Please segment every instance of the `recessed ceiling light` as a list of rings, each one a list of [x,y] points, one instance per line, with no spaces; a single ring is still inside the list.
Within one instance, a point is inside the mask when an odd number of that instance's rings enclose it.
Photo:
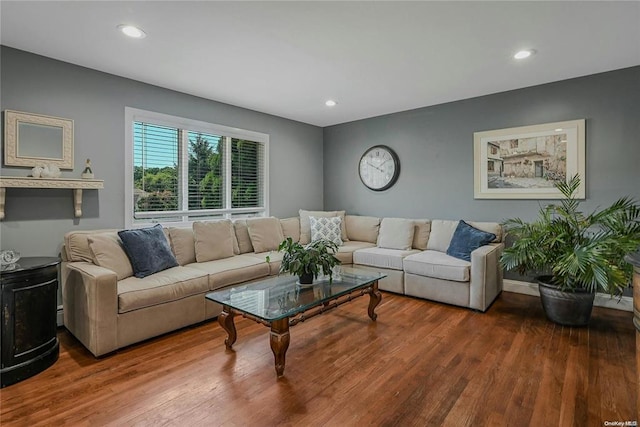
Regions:
[[[117,27],[121,32],[129,37],[133,38],[137,38],[140,39],[146,37],[146,33],[141,29],[137,27],[130,25],[129,25],[122,24]]]
[[[564,129],[560,128],[556,128],[555,130],[556,132],[560,132]]]
[[[514,56],[515,59],[524,59],[529,57],[534,54],[535,54],[536,51],[532,49],[528,49],[526,50],[522,50],[517,52]]]
[[[331,107],[336,106],[337,104],[337,102],[333,100],[327,100],[325,103],[326,106]]]

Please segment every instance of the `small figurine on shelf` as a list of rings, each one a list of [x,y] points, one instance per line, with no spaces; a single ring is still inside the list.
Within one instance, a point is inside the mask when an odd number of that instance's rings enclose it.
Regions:
[[[86,164],[81,176],[84,179],[93,179],[94,177],[94,175],[91,167],[91,163],[90,159],[86,159]]]
[[[46,164],[43,168],[40,175],[41,178],[58,178],[61,176],[61,172],[59,168],[57,166],[50,164]]]
[[[40,178],[43,170],[43,167],[37,166],[33,168],[32,167],[31,173],[32,171],[32,177],[36,178]]]

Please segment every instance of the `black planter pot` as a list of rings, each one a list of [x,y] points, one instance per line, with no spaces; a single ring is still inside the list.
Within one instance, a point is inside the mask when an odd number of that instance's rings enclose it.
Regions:
[[[548,319],[559,324],[569,326],[585,326],[589,323],[594,301],[595,293],[584,290],[566,291],[562,291],[556,286],[552,284],[551,276],[540,276],[536,278],[537,283],[538,281],[541,300],[544,311]]]
[[[306,273],[302,275],[297,276],[299,277],[299,283],[302,284],[312,284],[313,282],[313,273]]]

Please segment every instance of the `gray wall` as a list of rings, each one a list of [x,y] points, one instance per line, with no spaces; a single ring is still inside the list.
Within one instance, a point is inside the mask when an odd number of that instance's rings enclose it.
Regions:
[[[586,193],[585,212],[608,204],[625,194],[640,199],[640,66],[626,69],[398,113],[324,128],[324,209],[345,209],[350,213],[387,216],[497,221],[516,216],[529,220],[535,216],[539,205],[536,200],[473,200],[473,132],[585,118],[586,122]],[[401,163],[401,173],[395,186],[384,192],[370,191],[360,182],[357,171],[359,159],[366,149],[377,144],[387,144],[397,152]]]
[[[323,136],[321,128],[173,91],[58,61],[3,46],[1,50],[1,108],[74,119],[75,141],[75,169],[71,172],[64,172],[64,176],[79,178],[87,158],[91,158],[96,178],[105,180],[105,189],[85,191],[82,218],[74,219],[71,190],[36,190],[8,189],[6,197],[6,216],[0,227],[1,249],[15,248],[24,255],[56,256],[59,252],[64,233],[76,229],[119,228],[124,227],[124,119],[126,106],[270,134],[270,214],[279,217],[295,216],[299,208],[319,209],[323,207],[323,172],[320,160],[323,154]],[[3,166],[0,174],[26,176],[31,171],[27,168],[8,168]]]

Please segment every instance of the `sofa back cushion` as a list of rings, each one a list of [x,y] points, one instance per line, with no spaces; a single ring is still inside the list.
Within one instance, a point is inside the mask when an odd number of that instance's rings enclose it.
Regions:
[[[83,230],[67,232],[64,237],[64,249],[67,260],[73,262],[88,262],[93,263],[94,259],[89,247],[88,236],[95,234],[111,232],[115,233],[119,230],[112,229],[104,229],[102,230]]]
[[[454,233],[458,225],[459,221],[449,220],[432,220],[431,227],[431,231],[427,245],[427,249],[431,250],[435,250],[446,253]],[[487,222],[477,222],[467,221],[465,222],[473,227],[486,232],[492,233],[497,237],[491,242],[494,243],[500,242],[502,237],[502,228],[499,223]]]
[[[203,262],[230,257],[234,255],[234,243],[235,234],[233,224],[229,219],[210,221],[198,221],[193,223],[193,227],[195,243],[195,253],[197,262]]]
[[[380,225],[377,241],[377,247],[382,248],[404,250],[412,249],[415,225],[413,220],[400,218],[383,218]]]
[[[446,252],[450,244],[453,235],[458,225],[458,221],[448,220],[432,220],[430,236],[427,245],[427,250],[435,250],[441,252]]]
[[[178,262],[172,252],[168,241],[161,225],[158,224],[152,227],[119,231],[118,234],[122,242],[125,251],[132,265],[134,276],[138,278],[143,278],[167,269],[178,266]]]
[[[283,232],[285,238],[291,237],[294,242],[298,242],[300,239],[300,217],[292,217],[290,218],[280,219],[281,224]]]
[[[167,229],[169,236],[169,241],[174,255],[179,264],[183,266],[192,263],[196,262],[195,247],[195,241],[193,228],[189,227],[168,227]]]
[[[92,255],[92,262],[96,265],[106,268],[116,273],[117,280],[122,280],[133,275],[133,268],[122,246],[122,243],[116,231],[103,233],[91,234],[87,235],[88,246]]]
[[[236,239],[238,246],[238,251],[235,253],[239,254],[250,253],[254,251],[248,229],[246,219],[238,219],[234,221],[234,227]]]
[[[484,222],[470,221],[466,221],[466,223],[477,229],[493,234],[497,237],[490,243],[498,243],[502,242],[503,235],[502,228],[501,224],[493,222]]]
[[[413,249],[426,250],[430,234],[431,228],[431,221],[426,219],[414,219],[414,235],[412,245]]]
[[[252,218],[247,220],[247,224],[249,233],[254,250],[257,253],[272,251],[277,251],[280,243],[285,239],[279,219],[274,217],[270,217],[268,218]]]
[[[381,219],[376,217],[351,215],[346,215],[345,219],[348,236],[350,240],[373,243],[376,244],[378,236],[380,223]]]
[[[338,216],[342,218],[341,237],[343,241],[349,240],[346,228],[345,215],[345,211],[310,211],[299,209],[300,227],[300,244],[306,244],[311,242],[311,233],[309,216],[313,216],[317,218],[322,217],[333,217]]]

